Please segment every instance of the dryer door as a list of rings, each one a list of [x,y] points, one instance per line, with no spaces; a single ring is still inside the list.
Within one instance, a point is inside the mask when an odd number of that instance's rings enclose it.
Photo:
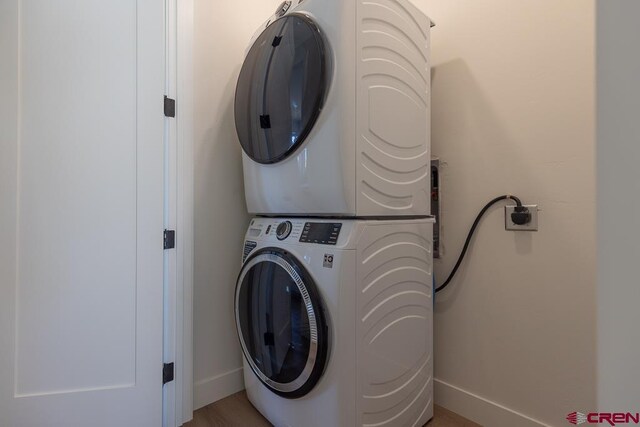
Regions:
[[[320,379],[326,363],[328,350],[328,329],[324,316],[323,305],[315,285],[304,268],[293,256],[278,248],[267,248],[259,251],[245,262],[237,283],[235,301],[236,324],[244,356],[258,378],[272,391],[286,398],[298,398],[310,392]]]
[[[310,133],[321,111],[328,88],[328,51],[325,40],[316,24],[308,16],[294,13],[278,19],[259,36],[249,51],[240,73],[235,95],[235,123],[240,142],[245,153],[256,162],[267,164],[279,162],[291,155]]]

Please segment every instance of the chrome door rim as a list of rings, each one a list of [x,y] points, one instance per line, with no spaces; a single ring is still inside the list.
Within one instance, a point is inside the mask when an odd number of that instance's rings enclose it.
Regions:
[[[318,330],[315,312],[310,295],[301,277],[290,263],[280,256],[272,253],[265,253],[256,256],[248,261],[244,266],[242,271],[238,279],[238,286],[236,287],[235,304],[235,311],[236,325],[241,345],[245,358],[251,367],[254,373],[266,384],[270,387],[280,392],[287,393],[295,392],[304,386],[311,377],[313,371],[315,366],[318,354]],[[252,267],[262,262],[268,262],[273,263],[283,268],[295,283],[302,296],[306,309],[309,322],[310,334],[311,336],[308,359],[302,372],[294,381],[287,383],[280,383],[272,380],[261,371],[254,362],[250,355],[245,342],[240,323],[238,302],[240,290],[245,277]]]

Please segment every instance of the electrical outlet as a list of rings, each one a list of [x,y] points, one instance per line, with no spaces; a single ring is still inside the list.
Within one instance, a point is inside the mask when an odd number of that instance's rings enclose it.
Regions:
[[[539,212],[538,205],[523,205],[528,208],[531,215],[531,220],[528,224],[522,225],[518,225],[514,223],[511,219],[511,214],[515,212],[516,206],[505,206],[505,229],[512,231],[538,231],[538,214]]]

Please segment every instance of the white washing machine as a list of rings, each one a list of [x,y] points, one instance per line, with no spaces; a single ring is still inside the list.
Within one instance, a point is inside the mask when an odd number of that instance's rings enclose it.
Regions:
[[[265,215],[371,217],[428,215],[430,210],[430,79],[429,46],[431,21],[408,0],[296,0],[284,2],[278,13],[262,27],[247,53],[237,84],[235,103],[235,119],[238,136],[244,152],[243,162],[247,205],[250,212]]]
[[[246,235],[243,265],[237,284],[235,298],[236,323],[244,356],[244,378],[249,400],[275,426],[307,427],[398,426],[422,426],[433,416],[432,287],[432,219],[391,221],[318,219],[280,219],[260,218],[253,219]]]

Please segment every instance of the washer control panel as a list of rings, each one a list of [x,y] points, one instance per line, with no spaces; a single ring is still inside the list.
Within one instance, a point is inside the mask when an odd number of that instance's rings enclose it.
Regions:
[[[334,246],[338,245],[341,233],[344,223],[340,222],[324,221],[320,220],[312,221],[301,219],[256,218],[252,221],[245,238],[250,241],[266,239],[274,243],[279,242],[297,242],[307,244],[311,244],[330,245]]]
[[[276,241],[287,241],[299,238],[303,229],[304,223],[300,221],[271,219],[263,219],[254,221],[254,226],[260,227],[261,231],[261,236],[268,238],[275,238]]]
[[[342,227],[342,223],[322,223],[306,222],[299,240],[302,243],[311,243],[329,245],[337,245],[339,235]]]

